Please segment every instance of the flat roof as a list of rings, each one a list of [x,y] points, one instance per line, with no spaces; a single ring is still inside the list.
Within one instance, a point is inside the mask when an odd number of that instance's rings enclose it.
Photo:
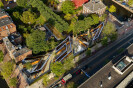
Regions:
[[[119,74],[113,67],[115,63],[117,63],[121,58],[122,60],[122,57],[124,56],[120,55],[114,59],[107,64],[93,75],[78,87],[79,88],[100,88],[101,81],[102,83],[102,87],[105,88],[111,88],[115,87],[124,79],[125,79],[126,76],[131,72],[132,72],[133,65],[131,65],[131,67],[127,69],[126,70],[123,74]],[[131,49],[129,50],[133,50],[132,46],[133,46],[133,45],[131,45],[127,48],[127,50]],[[108,79],[110,72],[111,74],[111,78],[110,80]]]
[[[133,56],[133,44],[131,44],[127,49],[127,55],[129,56]]]
[[[133,79],[133,70],[123,81],[115,88],[126,88],[126,87]]]
[[[13,53],[15,57],[17,57],[26,53],[30,51],[30,49],[26,47],[23,48],[18,50],[15,50]]]
[[[129,69],[122,75],[118,73],[112,68],[113,64],[114,63],[110,62],[109,63],[97,72],[95,73],[97,74],[95,74],[91,77],[78,87],[79,88],[100,88],[100,82],[102,81],[103,88],[113,88],[114,87],[128,75],[130,71],[131,73],[133,66]],[[108,79],[108,76],[110,72],[111,74],[111,80]]]

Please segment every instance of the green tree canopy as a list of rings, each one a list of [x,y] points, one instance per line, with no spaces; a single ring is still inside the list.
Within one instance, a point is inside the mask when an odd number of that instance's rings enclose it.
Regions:
[[[61,10],[64,11],[62,12],[66,14],[70,13],[70,14],[74,13],[74,9],[75,7],[73,2],[71,1],[67,1],[69,0],[65,1],[62,3]]]
[[[91,48],[88,48],[86,52],[87,55],[91,55]]]
[[[14,77],[10,79],[9,80],[9,85],[13,87],[16,87],[17,85],[17,81],[18,83],[17,78],[18,77]]]
[[[71,20],[72,16],[71,14],[67,14],[63,17],[67,20]]]
[[[133,0],[129,0],[128,3],[129,6],[133,6]]]
[[[5,78],[9,78],[12,73],[14,64],[12,63],[14,62],[6,62],[2,63],[2,65],[0,67],[2,76]]]
[[[93,22],[92,20],[93,24],[91,25],[95,25],[99,23],[99,16],[95,14],[93,14],[91,15]]]
[[[109,36],[116,32],[116,29],[114,24],[110,22],[107,22],[107,23],[104,27],[102,32],[104,36]]]
[[[21,19],[22,22],[28,24],[33,24],[36,20],[36,14],[29,11],[24,11],[26,12],[23,12]]]
[[[108,37],[104,37],[101,42],[102,44],[102,45],[106,46],[108,43]]]
[[[4,55],[2,51],[0,51],[0,62],[2,62],[4,58]]]
[[[52,22],[53,24],[52,25],[60,32],[66,31],[67,30],[69,25],[67,24],[69,23],[65,22],[61,17],[60,19],[60,16],[56,14],[48,7],[41,1],[43,0],[30,0],[30,4],[34,7],[38,8],[38,10],[39,10],[41,15],[46,18],[46,21],[50,20],[54,21]]]
[[[67,85],[67,88],[77,88],[79,86],[73,82],[69,82]]]
[[[30,34],[27,36],[26,41],[26,45],[31,49],[32,49],[34,54],[39,54],[37,53],[43,52],[49,50],[50,47],[48,42],[46,41],[45,40],[45,34],[46,36],[45,32],[38,30],[36,30],[34,31]]]
[[[55,63],[51,63],[51,64],[50,68],[53,73],[57,76],[59,77],[60,76],[63,74],[64,74],[65,71],[62,63],[61,62],[57,62]]]
[[[17,0],[16,2],[18,6],[25,7],[26,8],[28,4],[28,0]]]
[[[116,7],[113,5],[111,5],[109,9],[110,12],[112,13],[116,12]]]
[[[0,1],[0,8],[3,8],[4,6],[1,0]]]

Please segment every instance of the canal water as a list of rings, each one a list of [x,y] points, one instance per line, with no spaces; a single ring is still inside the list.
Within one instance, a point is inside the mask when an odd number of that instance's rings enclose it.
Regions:
[[[108,6],[113,5],[116,7],[116,14],[114,14],[117,18],[118,19],[121,21],[126,21],[128,20],[126,19],[131,17],[131,14],[133,16],[133,13],[132,13],[119,5],[115,3],[111,0],[103,0],[103,3]],[[132,19],[133,19],[133,17],[132,16]]]
[[[2,77],[1,75],[0,77],[0,88],[9,88],[6,82]]]

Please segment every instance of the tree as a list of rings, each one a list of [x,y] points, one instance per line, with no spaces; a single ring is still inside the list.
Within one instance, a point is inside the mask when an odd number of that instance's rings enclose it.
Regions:
[[[72,54],[64,61],[63,65],[66,72],[67,71],[74,67],[75,66],[74,61],[74,55]]]
[[[86,54],[89,55],[91,54],[91,50],[92,49],[88,48]]]
[[[72,16],[71,14],[67,14],[63,17],[67,20],[71,20]]]
[[[48,74],[44,74],[43,77],[43,83],[46,87],[47,86],[50,80],[48,78]]]
[[[102,33],[104,36],[109,36],[116,32],[116,29],[114,24],[108,21],[106,25],[104,27]]]
[[[73,82],[69,82],[67,85],[67,88],[77,88],[79,86]]]
[[[21,21],[24,23],[29,24],[33,24],[36,20],[36,14],[34,13],[29,12],[31,11],[27,11],[23,12],[23,13],[21,17]]]
[[[57,43],[53,40],[51,40],[50,44],[52,49],[54,49],[56,47]]]
[[[129,0],[128,3],[129,6],[133,6],[133,0]]]
[[[107,14],[103,14],[103,15],[99,17],[99,21],[103,22],[107,17]]]
[[[46,21],[46,17],[45,19],[41,14],[40,17],[37,18],[36,23],[38,25],[44,25]]]
[[[0,1],[0,8],[3,8],[4,6],[1,0]]]
[[[39,10],[41,15],[45,18],[46,18],[46,22],[47,21],[50,19],[52,19],[52,20],[54,24],[51,24],[55,26],[54,27],[60,32],[67,31],[67,30],[69,26],[67,22],[66,22],[56,14],[48,7],[40,0],[30,0],[31,5],[34,7],[38,8],[38,10]]]
[[[12,77],[14,78],[9,79],[9,85],[13,87],[16,87],[18,80],[17,82],[17,77]]]
[[[15,19],[20,19],[20,15],[21,16],[19,12],[17,11],[15,12],[13,12],[13,17],[17,18]]]
[[[25,7],[26,8],[28,4],[28,0],[17,0],[16,2],[18,6]]]
[[[5,78],[9,78],[12,73],[14,64],[13,62],[6,62],[2,63],[2,65],[0,67],[2,76]]]
[[[117,38],[117,33],[114,33],[108,37],[111,39],[111,41],[115,41]]]
[[[2,62],[4,58],[4,55],[2,51],[0,51],[0,62]]]
[[[32,49],[34,54],[38,54],[38,53],[46,51],[50,49],[49,43],[45,41],[45,34],[46,36],[45,32],[38,30],[36,30],[34,31],[30,34],[27,36],[26,41],[26,45],[31,49]]]
[[[108,37],[104,37],[101,42],[103,46],[106,46],[108,43]]]
[[[51,63],[50,68],[53,73],[58,77],[65,73],[65,71],[62,63],[61,62],[57,62],[55,63]]]
[[[92,22],[93,24],[91,25],[95,25],[99,23],[99,19],[98,15],[94,14],[92,14],[91,17],[93,21]]]
[[[16,22],[20,21],[20,17],[21,17],[20,13],[17,11],[12,13],[13,15],[13,17]]]
[[[116,12],[116,7],[113,5],[111,5],[109,9],[109,12],[113,13]]]
[[[73,2],[71,1],[67,1],[69,0],[65,1],[62,3],[61,10],[64,12],[62,13],[69,14],[67,13],[72,14],[74,13],[74,9],[75,7]]]

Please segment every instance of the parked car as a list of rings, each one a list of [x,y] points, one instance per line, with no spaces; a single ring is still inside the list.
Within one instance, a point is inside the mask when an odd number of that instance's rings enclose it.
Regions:
[[[69,72],[69,74],[62,78],[61,83],[64,84],[70,79],[72,78],[72,76]]]

